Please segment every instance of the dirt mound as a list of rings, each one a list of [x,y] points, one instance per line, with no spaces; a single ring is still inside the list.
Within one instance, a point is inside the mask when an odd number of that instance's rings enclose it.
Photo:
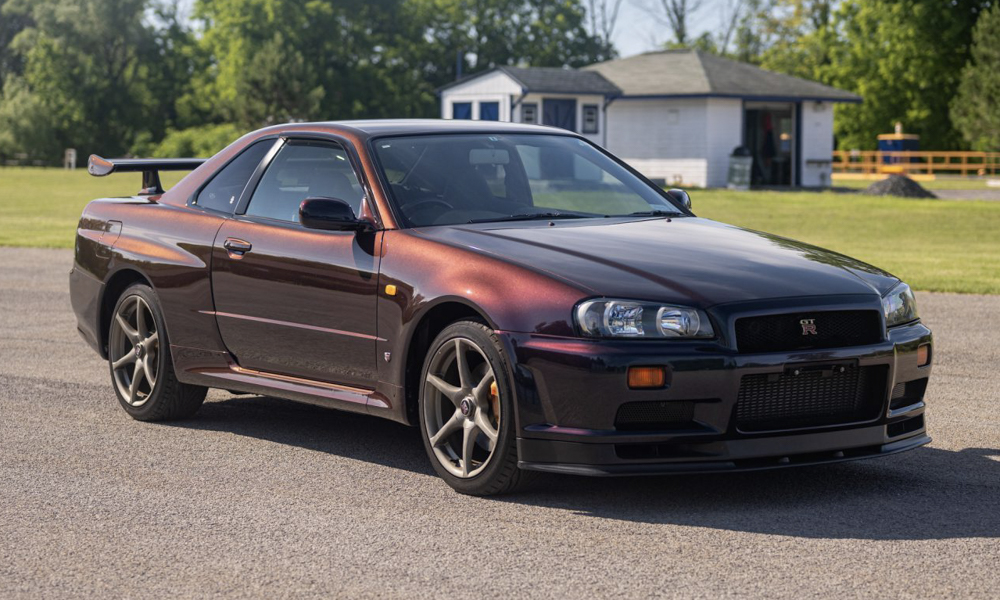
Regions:
[[[887,178],[876,182],[870,185],[863,193],[868,195],[885,196],[891,196],[909,198],[937,198],[934,194],[924,188],[919,184],[911,179],[903,175],[891,175]]]

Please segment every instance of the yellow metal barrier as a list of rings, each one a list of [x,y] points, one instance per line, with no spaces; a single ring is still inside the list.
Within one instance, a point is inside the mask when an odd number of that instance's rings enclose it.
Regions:
[[[1000,169],[1000,152],[946,151],[873,151],[839,150],[833,152],[833,174],[883,175],[897,173],[912,175],[933,175],[938,174],[965,175],[995,175]]]

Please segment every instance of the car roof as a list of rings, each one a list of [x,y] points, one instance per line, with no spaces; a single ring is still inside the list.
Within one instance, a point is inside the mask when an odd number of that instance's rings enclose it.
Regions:
[[[270,132],[303,131],[350,132],[362,137],[379,137],[397,135],[440,134],[455,133],[481,133],[494,132],[507,134],[520,133],[576,135],[568,130],[548,126],[491,121],[428,119],[374,119],[370,120],[352,120],[302,123],[289,123],[266,128]]]

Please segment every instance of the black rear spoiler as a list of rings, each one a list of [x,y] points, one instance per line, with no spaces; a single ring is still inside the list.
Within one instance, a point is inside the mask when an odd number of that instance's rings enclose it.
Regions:
[[[159,176],[159,171],[187,171],[192,170],[204,163],[208,159],[182,158],[160,159],[106,159],[96,155],[90,155],[88,163],[88,172],[94,176],[103,176],[121,172],[142,172],[142,188],[138,194],[143,195],[155,195],[164,193]]]

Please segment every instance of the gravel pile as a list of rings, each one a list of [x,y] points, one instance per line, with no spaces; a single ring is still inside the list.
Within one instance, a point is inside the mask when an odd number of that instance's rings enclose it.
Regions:
[[[909,198],[936,198],[936,196],[911,179],[903,175],[890,175],[888,178],[875,182],[865,189],[864,193],[868,195],[885,196],[891,196]]]

